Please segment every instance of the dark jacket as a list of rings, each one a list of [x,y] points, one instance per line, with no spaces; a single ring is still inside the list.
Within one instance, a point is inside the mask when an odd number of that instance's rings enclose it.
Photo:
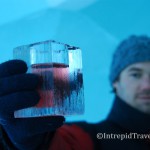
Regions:
[[[94,143],[95,150],[146,150],[150,150],[150,116],[135,109],[130,106],[117,97],[116,97],[111,110],[106,120],[96,124],[78,123],[79,127],[80,126],[90,134]],[[96,134],[100,135],[105,134],[105,138],[104,136],[103,139],[98,139]],[[125,138],[121,140],[121,136],[125,136]],[[110,137],[110,134],[111,134],[112,137]]]

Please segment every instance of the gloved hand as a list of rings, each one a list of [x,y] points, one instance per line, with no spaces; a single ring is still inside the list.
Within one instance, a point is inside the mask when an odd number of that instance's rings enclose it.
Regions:
[[[60,116],[45,117],[31,118],[14,118],[14,111],[17,110],[29,107],[31,107],[37,104],[40,98],[36,90],[37,86],[39,85],[39,81],[40,81],[38,76],[33,74],[28,74],[26,73],[27,69],[26,63],[20,60],[11,60],[0,64],[0,123],[4,131],[16,149],[23,150],[33,150],[37,149],[41,145],[44,140],[47,133],[55,131],[56,129],[62,125],[64,121],[64,117]]]

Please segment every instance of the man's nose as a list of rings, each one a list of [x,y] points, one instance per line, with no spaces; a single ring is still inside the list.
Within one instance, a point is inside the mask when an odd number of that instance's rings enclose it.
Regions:
[[[142,80],[141,87],[142,89],[146,89],[150,90],[150,77],[146,77]]]

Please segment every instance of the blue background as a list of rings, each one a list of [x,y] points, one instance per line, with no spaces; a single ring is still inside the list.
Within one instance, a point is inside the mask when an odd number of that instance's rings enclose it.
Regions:
[[[62,42],[81,47],[83,56],[83,70],[84,76],[85,98],[85,114],[81,116],[66,117],[68,121],[85,120],[89,122],[96,122],[105,118],[110,110],[113,100],[113,94],[110,93],[111,89],[108,78],[112,53],[119,42],[123,39],[132,34],[145,34],[150,35],[150,0],[25,0],[0,0],[0,63],[4,61],[12,59],[13,52],[13,48],[20,45],[32,43],[49,39],[53,39]]]

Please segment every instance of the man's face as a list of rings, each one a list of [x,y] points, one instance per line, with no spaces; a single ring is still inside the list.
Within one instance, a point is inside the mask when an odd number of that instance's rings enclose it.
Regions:
[[[129,66],[122,71],[119,78],[113,85],[116,90],[116,93],[120,98],[131,106],[139,110],[148,114],[150,114],[150,62],[143,62],[141,63],[136,63],[132,65]]]

